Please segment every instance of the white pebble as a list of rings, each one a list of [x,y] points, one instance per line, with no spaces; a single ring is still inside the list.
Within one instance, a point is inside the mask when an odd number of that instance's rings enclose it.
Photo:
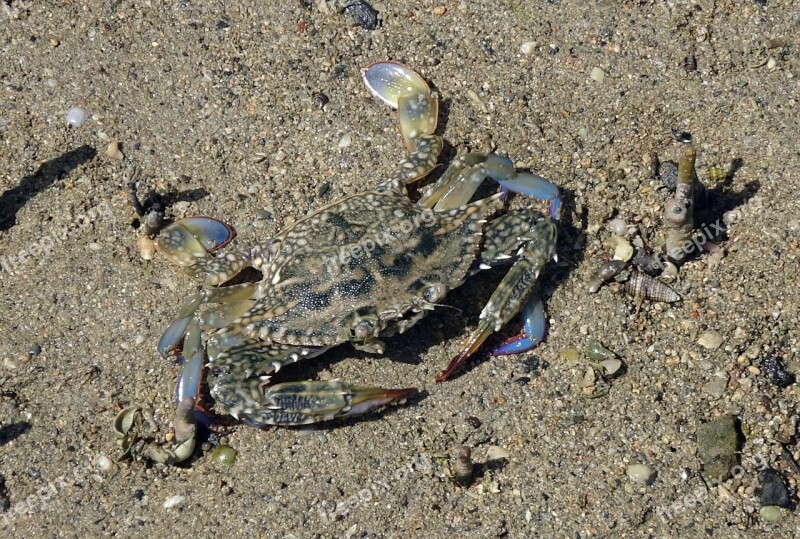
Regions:
[[[723,338],[718,332],[714,331],[706,331],[699,337],[698,343],[702,346],[707,349],[716,349],[720,347],[723,342]]]
[[[654,470],[649,466],[645,464],[635,464],[628,466],[626,473],[631,481],[639,483],[647,484],[651,483],[655,476]]]
[[[536,43],[532,41],[526,41],[521,44],[520,48],[520,52],[524,55],[530,55],[535,51],[536,47]]]
[[[596,82],[600,84],[604,83],[605,73],[602,68],[597,67],[593,67],[590,73],[590,77]]]
[[[351,136],[348,134],[343,135],[338,143],[338,148],[345,148],[350,146],[352,142]]]
[[[504,459],[507,459],[510,455],[508,451],[501,447],[493,445],[488,447],[486,455],[486,460],[489,461]]]
[[[609,222],[608,225],[610,231],[620,236],[626,236],[628,229],[628,225],[624,220],[617,218]]]
[[[78,128],[83,124],[86,119],[86,112],[82,108],[78,107],[72,107],[67,113],[65,119],[66,123],[74,128]]]
[[[106,472],[111,469],[113,464],[111,460],[105,455],[101,454],[97,458],[96,462],[98,467],[101,471]]]
[[[186,500],[186,496],[180,495],[176,495],[168,498],[164,501],[163,507],[168,509],[176,506],[181,504]]]

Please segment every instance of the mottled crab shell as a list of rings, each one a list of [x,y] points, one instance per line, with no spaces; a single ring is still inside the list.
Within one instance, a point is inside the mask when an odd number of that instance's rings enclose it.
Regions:
[[[330,346],[349,341],[361,341],[405,330],[446,293],[463,282],[476,259],[484,222],[502,206],[498,195],[447,211],[429,210],[391,192],[373,191],[348,197],[321,209],[298,222],[274,239],[275,253],[262,269],[265,275],[259,285],[259,301],[236,323],[236,327],[253,338],[286,345],[315,347]]]

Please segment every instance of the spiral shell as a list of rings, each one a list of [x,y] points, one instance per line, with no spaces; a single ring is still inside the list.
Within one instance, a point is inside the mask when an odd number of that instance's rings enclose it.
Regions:
[[[670,303],[679,301],[681,299],[679,294],[667,284],[655,279],[644,273],[638,272],[634,272],[631,277],[625,284],[625,290],[631,295],[637,298],[644,298],[652,300]]]

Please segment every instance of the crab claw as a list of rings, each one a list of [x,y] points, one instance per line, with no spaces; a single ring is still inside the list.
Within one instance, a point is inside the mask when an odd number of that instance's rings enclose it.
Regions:
[[[544,337],[545,331],[545,316],[543,303],[539,297],[535,295],[528,300],[522,310],[523,328],[520,334],[507,340],[491,353],[496,356],[516,354],[528,351],[538,345]]]
[[[487,157],[484,167],[487,174],[502,187],[504,191],[510,191],[521,194],[534,197],[547,202],[549,215],[554,220],[558,220],[561,204],[560,193],[556,186],[547,180],[537,175],[527,172],[516,172],[511,161],[508,157],[491,154]]]
[[[477,331],[476,329],[459,352],[451,361],[447,368],[435,379],[438,384],[446,380],[460,368],[466,360],[478,350],[488,336],[492,334],[495,330],[492,324],[490,324],[488,320],[484,319],[480,321]]]
[[[180,266],[191,268],[196,266],[199,260],[207,260],[210,253],[220,249],[232,241],[236,235],[235,230],[223,222],[209,217],[198,216],[182,219],[164,228],[156,239],[156,245],[159,251],[163,254],[172,262]]]
[[[418,150],[420,136],[432,135],[436,129],[438,113],[438,100],[432,95],[428,86],[424,79],[411,69],[397,62],[375,62],[363,71],[364,82],[371,93],[393,108],[398,110],[400,126],[408,151]]]

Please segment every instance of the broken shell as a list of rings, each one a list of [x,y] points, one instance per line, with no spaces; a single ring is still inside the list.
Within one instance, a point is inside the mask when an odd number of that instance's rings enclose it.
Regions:
[[[640,272],[634,272],[631,277],[625,284],[626,291],[631,295],[637,298],[644,298],[652,300],[670,303],[679,301],[681,299],[679,294],[668,285],[649,276]]]
[[[137,241],[137,246],[141,257],[145,260],[152,260],[155,254],[156,246],[154,241],[147,237],[140,237]]]
[[[120,161],[124,159],[124,155],[120,148],[120,144],[116,141],[112,141],[108,146],[106,150],[106,155],[112,159]]]
[[[612,359],[608,359],[600,362],[600,366],[601,365],[608,375],[614,375],[621,368],[622,364],[621,360],[614,358]]]
[[[678,275],[678,269],[676,265],[669,261],[664,262],[664,268],[660,278],[669,283],[673,282],[677,279]]]
[[[589,282],[588,290],[592,293],[594,293],[598,291],[604,282],[608,282],[620,273],[625,268],[626,264],[623,260],[612,260],[607,263],[603,264]]]
[[[634,251],[633,246],[626,240],[624,238],[618,237],[617,242],[615,249],[613,258],[620,261],[627,262],[633,257]]]
[[[136,413],[141,409],[137,406],[130,406],[120,411],[114,421],[114,429],[119,437],[125,437],[132,428]]]

